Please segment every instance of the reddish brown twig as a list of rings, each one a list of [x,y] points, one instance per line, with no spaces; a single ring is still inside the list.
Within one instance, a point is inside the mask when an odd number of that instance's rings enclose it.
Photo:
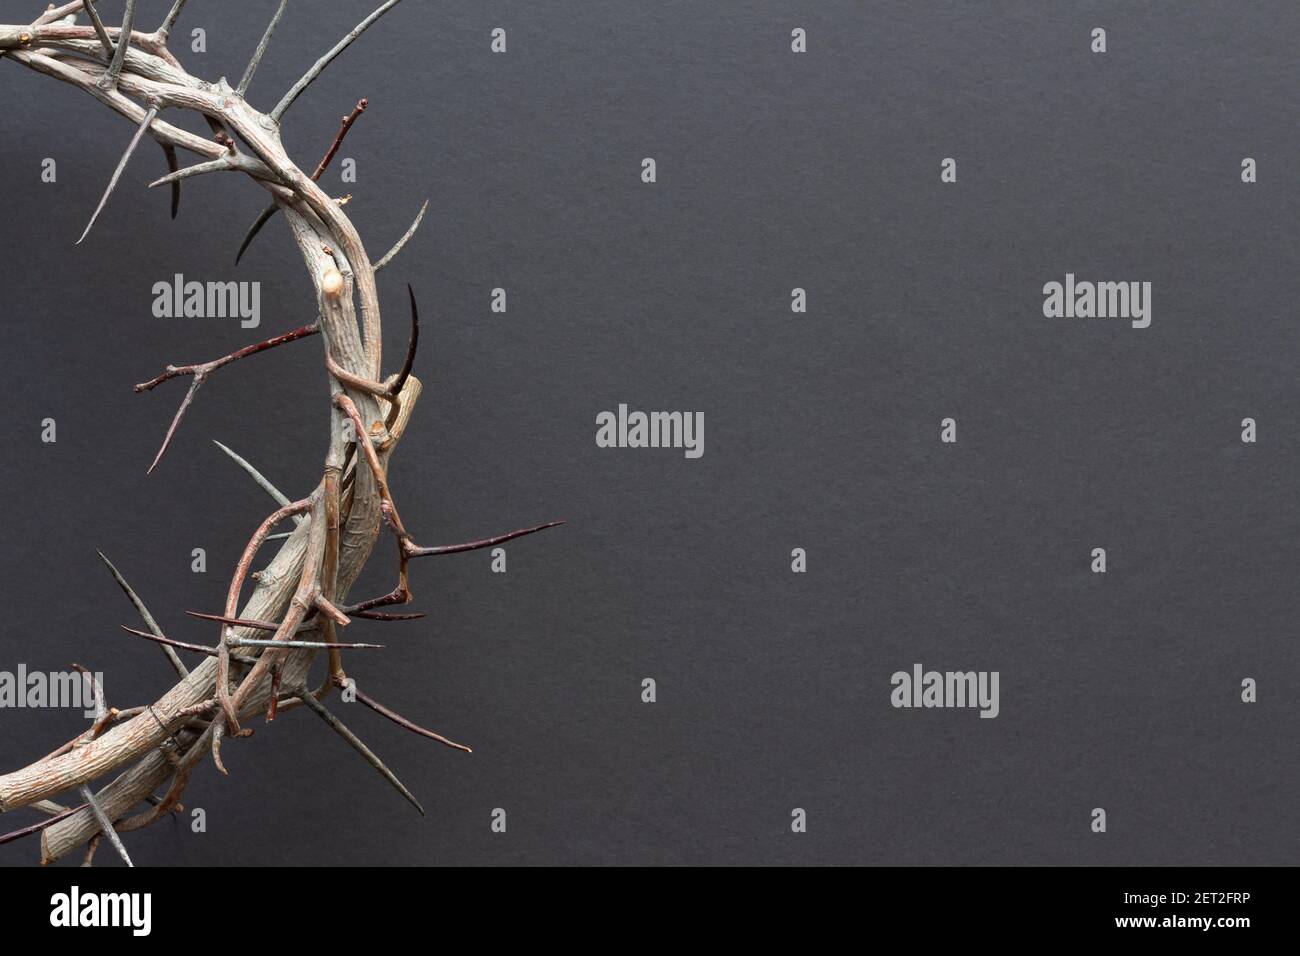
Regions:
[[[217,648],[174,640],[161,635],[157,635],[120,624],[121,629],[133,635],[161,644],[211,656],[216,656],[218,652]]]
[[[397,724],[420,735],[434,740],[454,749],[472,753],[471,748],[453,741],[437,733],[422,727],[376,701],[357,688],[354,681],[352,688],[358,701]],[[347,677],[335,681],[339,687],[344,687],[347,682]]]
[[[233,626],[274,632],[280,627],[277,623],[233,617],[186,610],[186,614],[196,618],[227,624]]]
[[[278,701],[281,686],[282,668],[275,665],[272,669],[270,700],[269,701],[266,719],[268,723],[274,721],[277,713]]]
[[[0,845],[7,844],[23,837],[40,831],[88,807],[89,803],[84,803],[76,807],[71,808],[48,818],[38,823],[0,836]]]
[[[517,530],[493,537],[459,544],[431,547],[414,547],[408,551],[411,557],[441,555],[476,550],[497,545],[513,539],[531,534],[564,524],[563,520],[546,523],[529,528]]]
[[[333,141],[311,176],[312,181],[318,181],[326,170],[333,159],[354,122],[368,108],[368,98],[360,98],[351,113],[342,118],[340,127]]]
[[[314,498],[306,498],[282,507],[267,517],[252,535],[236,567],[228,592],[225,614],[229,617],[234,617],[238,609],[238,603],[243,584],[255,555],[274,526],[293,515],[300,514],[313,508]],[[232,733],[237,733],[239,729],[237,710],[233,703],[228,689],[229,673],[229,643],[224,640],[219,644],[216,684],[216,696],[226,717],[227,725]]]
[[[350,114],[342,118],[340,129],[310,178],[314,183],[319,180],[336,154],[352,125],[368,106],[368,99],[361,98]],[[252,241],[265,225],[275,214],[279,208],[276,203],[270,203],[259,215],[245,235],[237,252],[236,265]]]
[[[163,373],[149,381],[135,385],[133,390],[138,393],[151,390],[160,384],[172,378],[184,375],[193,376],[191,385],[183,399],[168,429],[161,447],[147,472],[152,472],[167,450],[184,415],[198,390],[211,374],[220,368],[242,358],[316,334],[319,330],[319,321],[258,343],[247,346],[220,358],[208,362],[181,366],[168,365]]]

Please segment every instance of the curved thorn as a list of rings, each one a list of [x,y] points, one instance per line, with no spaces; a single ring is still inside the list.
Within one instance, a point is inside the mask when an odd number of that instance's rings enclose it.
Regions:
[[[278,208],[274,203],[265,208],[246,233],[237,252],[235,262],[237,265],[251,242],[275,213]]]
[[[408,347],[404,363],[391,389],[393,395],[399,395],[407,380],[412,370],[419,339],[419,319],[416,301],[411,284],[407,284],[410,303],[412,328],[408,342]]]
[[[376,273],[382,269],[397,255],[419,227],[427,209],[429,201],[427,198],[422,205],[414,221],[394,246],[374,265],[373,269]]]
[[[176,218],[178,213],[181,195],[181,187],[179,179],[171,183],[171,201],[170,214],[172,219]],[[180,168],[178,158],[175,148],[167,143],[162,145],[170,173],[177,173]]]

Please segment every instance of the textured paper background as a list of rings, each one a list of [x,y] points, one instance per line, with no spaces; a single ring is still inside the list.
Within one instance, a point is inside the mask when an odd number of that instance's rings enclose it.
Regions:
[[[332,66],[289,113],[285,141],[310,170],[357,97],[372,101],[341,153],[357,159],[358,183],[326,177],[377,256],[430,197],[423,229],[380,280],[390,367],[401,359],[409,280],[427,321],[416,370],[427,389],[391,472],[403,517],[422,543],[449,543],[560,517],[568,526],[509,546],[509,573],[491,575],[485,551],[419,564],[413,581],[426,621],[350,629],[390,649],[354,656],[348,671],[390,706],[475,748],[470,757],[419,739],[362,710],[343,713],[430,809],[423,821],[317,721],[296,713],[227,748],[229,779],[204,766],[184,800],[208,811],[206,835],[170,823],[130,836],[136,860],[147,864],[530,863],[1272,864],[1297,862],[1297,474],[1297,161],[1298,10],[1293,3],[413,3],[400,5]],[[73,660],[105,670],[112,704],[143,704],[171,682],[158,649],[119,633],[135,616],[94,555],[105,549],[175,638],[212,640],[183,609],[218,610],[238,551],[271,504],[208,440],[226,441],[293,496],[314,486],[324,448],[327,394],[318,341],[307,341],[224,369],[206,385],[160,469],[143,475],[186,385],[131,394],[168,362],[199,361],[312,320],[310,287],[282,220],[270,224],[237,270],[232,255],[265,196],[240,176],[187,182],[179,220],[168,221],[161,152],[145,142],[88,241],[74,245],[132,130],[83,93],[0,61],[4,414],[1,668],[62,669]],[[371,7],[368,2],[293,3],[249,94],[262,109]],[[1001,671],[1001,715],[891,709],[889,675],[918,661],[935,668]],[[262,326],[151,317],[151,284],[173,275],[262,281]],[[1153,282],[1153,325],[1043,318],[1040,288],[1065,276]],[[706,454],[596,448],[595,414],[618,406],[705,412]],[[274,4],[193,2],[181,25],[207,28],[208,54],[178,53],[195,74],[238,77]],[[76,712],[0,710],[0,768],[16,769],[83,726]],[[353,595],[392,585],[384,546]],[[40,5],[4,0],[0,22],[29,21]],[[0,863],[34,863],[34,844],[0,848]],[[809,53],[789,52],[791,27],[808,29]],[[939,183],[940,159],[958,159],[958,184]],[[1092,27],[1107,28],[1109,53],[1088,52]],[[1089,573],[1091,548],[1107,548],[1109,573]],[[1241,157],[1259,161],[1259,183],[1240,183]],[[939,421],[958,419],[958,444],[940,444]],[[808,810],[808,833],[789,833],[791,807]],[[488,312],[494,286],[508,289],[508,314]],[[807,548],[809,573],[790,573],[791,548]],[[494,26],[508,30],[509,53],[488,52]],[[58,419],[58,444],[38,441],[43,417]],[[1244,416],[1259,420],[1258,444],[1238,440]],[[1259,680],[1258,704],[1238,701],[1245,676]],[[1089,832],[1090,809],[1108,811],[1109,833]],[[794,286],[809,290],[806,316],[788,308]],[[58,160],[58,184],[40,182],[41,158]],[[508,810],[508,833],[489,832],[492,808]],[[639,182],[644,156],[658,160],[658,183]],[[207,549],[208,573],[190,573],[193,547]],[[658,703],[639,702],[645,676],[658,681]],[[149,26],[167,4],[143,3]]]

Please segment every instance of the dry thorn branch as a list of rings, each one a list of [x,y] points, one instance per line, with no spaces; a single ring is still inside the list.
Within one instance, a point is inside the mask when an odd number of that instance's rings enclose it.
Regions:
[[[418,809],[420,804],[373,752],[324,707],[319,697],[345,681],[341,652],[380,646],[333,640],[335,629],[358,617],[382,621],[409,620],[422,615],[384,613],[374,608],[410,600],[406,565],[410,557],[472,550],[555,526],[555,522],[461,545],[421,549],[404,530],[386,480],[387,463],[408,424],[422,385],[412,374],[420,327],[412,291],[412,336],[399,373],[383,379],[381,319],[375,273],[399,252],[422,221],[428,202],[393,249],[375,265],[340,203],[316,184],[367,101],[358,101],[311,177],[304,174],[285,151],[278,126],[285,112],[333,60],[399,0],[385,1],[306,71],[268,115],[255,110],[243,97],[286,7],[281,0],[237,88],[192,77],[167,49],[167,40],[185,3],[177,0],[153,34],[132,30],[136,3],[128,1],[121,27],[105,28],[89,0],[78,0],[48,10],[29,25],[0,25],[0,56],[82,90],[134,124],[135,132],[90,223],[95,222],[145,134],[163,148],[169,172],[153,184],[172,186],[172,216],[176,214],[181,180],[211,171],[242,171],[283,211],[316,292],[318,322],[203,364],[167,367],[161,376],[135,387],[143,392],[182,374],[193,378],[149,471],[166,451],[199,386],[219,368],[238,359],[319,332],[323,338],[332,399],[329,439],[318,486],[306,497],[291,502],[247,462],[220,446],[276,500],[278,510],[254,532],[234,573],[223,615],[195,615],[219,622],[221,636],[215,647],[170,640],[114,567],[108,566],[145,621],[147,630],[124,630],[163,645],[180,680],[152,704],[120,710],[102,707],[90,729],[39,761],[0,777],[0,813],[31,805],[53,816],[0,839],[0,843],[39,831],[45,862],[84,847],[88,861],[101,831],[107,839],[148,825],[175,809],[194,772],[208,752],[222,771],[221,740],[243,735],[239,721],[302,703],[334,729]],[[398,538],[399,589],[383,598],[352,603],[347,598],[385,523]],[[274,536],[284,541],[241,608],[241,592],[258,549]],[[206,139],[158,118],[165,109],[201,114],[215,136]],[[466,749],[358,693],[364,704],[402,727],[451,747]],[[309,692],[306,681],[315,654],[329,651],[329,673],[320,691]],[[87,799],[66,811],[49,798],[84,788]],[[173,652],[176,647],[204,655],[191,670]],[[291,517],[298,526],[286,536],[270,534],[275,522]],[[344,418],[352,419],[357,442],[343,441]],[[92,24],[82,27],[64,18],[86,10]],[[182,167],[180,148],[198,158]],[[134,816],[127,815],[143,801],[152,805]],[[94,780],[115,775],[92,793]]]
[[[362,97],[350,114],[342,118],[341,125],[333,141],[311,176],[313,182],[319,181],[355,121],[368,106],[368,100]],[[237,252],[235,260],[236,265],[255,237],[280,207],[274,202],[265,208],[246,233]],[[380,267],[376,266],[375,271]]]
[[[164,440],[147,473],[152,473],[168,448],[183,417],[198,390],[212,373],[228,364],[248,356],[319,333],[319,321],[262,342],[247,346],[220,358],[204,363],[180,366],[168,365],[162,374],[147,382],[135,385],[133,390],[137,393],[150,390],[173,377],[191,375],[193,380],[166,433]]]

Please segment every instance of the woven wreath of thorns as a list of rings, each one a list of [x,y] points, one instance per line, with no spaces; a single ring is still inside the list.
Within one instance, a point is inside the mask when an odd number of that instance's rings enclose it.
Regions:
[[[306,177],[283,149],[279,133],[286,111],[331,62],[400,0],[383,2],[310,67],[266,114],[252,108],[244,97],[289,2],[280,0],[237,86],[202,81],[186,72],[166,44],[186,1],[175,0],[161,24],[149,34],[135,28],[135,0],[126,0],[119,26],[105,26],[95,0],[80,0],[47,9],[32,24],[0,27],[0,57],[78,87],[137,125],[78,243],[89,234],[144,136],[159,143],[170,171],[149,186],[170,186],[172,217],[179,211],[181,183],[188,178],[226,170],[244,173],[268,193],[271,201],[244,235],[236,261],[271,217],[283,211],[317,290],[317,321],[204,363],[167,366],[161,375],[134,388],[144,393],[177,376],[192,379],[149,470],[159,465],[199,388],[224,365],[299,339],[320,335],[331,380],[331,431],[320,482],[308,496],[292,501],[254,467],[223,444],[218,446],[274,499],[278,507],[253,533],[233,574],[222,613],[186,611],[192,617],[220,625],[220,637],[212,647],[168,638],[130,583],[101,552],[104,563],[140,615],[147,630],[122,626],[122,631],[159,644],[178,682],[153,704],[109,708],[96,678],[76,664],[92,684],[96,715],[87,730],[29,766],[0,777],[0,813],[31,806],[47,818],[0,837],[1,844],[40,832],[44,863],[84,846],[87,865],[104,837],[129,866],[132,862],[120,836],[183,809],[178,800],[206,753],[224,774],[221,741],[253,732],[240,722],[304,705],[347,742],[402,796],[424,813],[417,799],[377,755],[321,702],[334,687],[405,729],[467,753],[470,749],[413,722],[361,691],[343,668],[343,652],[383,646],[335,640],[336,631],[358,618],[392,623],[424,616],[381,609],[410,602],[409,560],[487,548],[564,523],[555,521],[461,544],[420,547],[405,528],[386,480],[387,462],[406,427],[421,386],[412,372],[419,339],[418,309],[410,286],[411,335],[400,371],[381,379],[380,323],[375,274],[390,264],[420,226],[428,203],[387,253],[373,264],[342,207],[350,197],[331,198],[316,184],[369,101],[361,99],[343,121],[313,174]],[[384,528],[396,541],[399,580],[390,593],[348,604],[346,594]],[[169,124],[161,116],[168,108],[199,112],[213,133],[209,140]],[[285,541],[262,573],[250,570],[258,551],[272,537]],[[316,652],[328,655],[328,674],[315,690],[306,681]],[[176,150],[193,151],[202,161],[181,168]],[[250,576],[258,583],[240,610],[241,592]],[[203,656],[191,670],[177,650]],[[74,790],[79,800],[70,806],[52,799]],[[271,535],[277,524],[292,520],[294,531]],[[91,784],[116,770],[117,776],[96,791]]]

